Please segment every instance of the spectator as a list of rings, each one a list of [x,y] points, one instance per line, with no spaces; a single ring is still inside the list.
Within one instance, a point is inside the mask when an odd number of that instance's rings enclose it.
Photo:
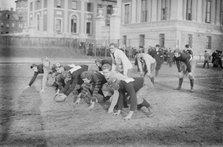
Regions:
[[[204,62],[203,67],[204,69],[207,63],[207,68],[209,68],[209,61],[211,56],[210,55],[207,51],[208,50],[205,50],[204,57]]]

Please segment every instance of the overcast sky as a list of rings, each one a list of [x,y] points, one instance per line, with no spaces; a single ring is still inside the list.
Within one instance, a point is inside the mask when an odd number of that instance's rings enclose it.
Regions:
[[[15,11],[15,1],[17,0],[0,0],[0,6],[1,10],[6,9],[8,9],[13,8]]]

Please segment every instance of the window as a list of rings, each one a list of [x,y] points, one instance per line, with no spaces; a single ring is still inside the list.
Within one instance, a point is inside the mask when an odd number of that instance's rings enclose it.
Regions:
[[[192,0],[187,0],[186,3],[187,1],[186,6],[186,20],[192,20]]]
[[[93,10],[93,3],[88,2],[87,5],[87,10],[88,12],[92,12]]]
[[[210,23],[211,21],[211,0],[206,0],[206,12],[205,21],[206,23]]]
[[[57,33],[62,33],[62,20],[60,19],[56,19],[56,21],[55,28]]]
[[[140,46],[144,47],[145,43],[145,36],[146,35],[143,34],[139,35],[139,46]]]
[[[33,22],[33,18],[31,16],[30,18],[29,25],[32,26]]]
[[[91,22],[87,22],[86,25],[86,32],[89,36],[91,33]]]
[[[30,11],[33,11],[33,2],[30,2]]]
[[[141,22],[146,22],[147,20],[147,0],[141,0]]]
[[[44,8],[47,8],[47,1],[49,0],[44,0]]]
[[[211,36],[207,36],[207,43],[206,47],[207,49],[211,49],[212,37]]]
[[[6,14],[6,18],[9,19],[10,19],[10,14]]]
[[[193,39],[193,35],[192,34],[188,34],[188,44],[192,49]]]
[[[4,23],[1,23],[1,28],[5,27],[4,26]]]
[[[40,15],[38,13],[36,17],[38,18],[36,18],[37,22],[36,20],[37,24],[36,23],[37,26],[36,27],[37,31],[40,31]]]
[[[160,47],[165,47],[165,34],[160,34],[159,37],[159,43]]]
[[[71,18],[71,33],[77,33],[77,16],[73,15]]]
[[[61,0],[56,0],[56,6],[57,8],[61,8]]]
[[[106,9],[107,9],[107,15],[112,15],[113,6],[112,5],[108,5]]]
[[[220,19],[220,24],[223,25],[223,1],[221,1],[221,6]]]
[[[6,27],[9,28],[9,24],[6,24]]]
[[[41,8],[41,4],[40,0],[36,0],[36,9],[40,9]]]
[[[125,34],[123,37],[123,45],[125,45],[126,47],[127,43],[127,36]]]
[[[110,16],[112,15],[113,11],[112,12],[113,8],[112,5],[108,5],[106,8],[106,21],[105,19],[106,26],[110,26]]]
[[[13,23],[10,25],[13,27],[15,27],[15,24]]]
[[[72,0],[72,9],[76,10],[77,8],[77,1],[76,0]]]
[[[45,13],[43,16],[43,31],[47,31],[47,15]]]
[[[167,20],[167,0],[161,0],[161,20]]]
[[[130,4],[125,4],[124,7],[124,24],[129,24],[130,22]]]

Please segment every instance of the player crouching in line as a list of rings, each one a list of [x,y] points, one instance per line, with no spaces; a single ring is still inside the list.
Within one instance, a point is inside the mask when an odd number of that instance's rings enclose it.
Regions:
[[[56,93],[57,96],[63,98],[61,99],[65,99],[72,91],[74,95],[76,95],[81,92],[81,86],[83,83],[83,79],[82,81],[81,75],[83,72],[88,70],[88,66],[86,65],[78,65],[70,64],[72,65],[62,66],[61,65],[56,68],[57,72],[62,74],[62,77],[63,75],[65,85]]]
[[[107,76],[105,76],[108,82],[109,84],[110,82],[111,87],[114,91],[118,91],[119,94],[116,94],[116,98],[114,95],[112,97],[114,101],[117,101],[117,112],[113,113],[113,115],[118,115],[120,114],[123,107],[124,98],[125,99],[127,98],[125,94],[127,93],[128,97],[129,95],[130,106],[130,110],[128,114],[124,119],[127,120],[131,119],[133,114],[136,109],[136,108],[140,109],[143,107],[148,110],[148,109],[150,106],[150,104],[143,98],[145,98],[146,92],[149,90],[143,85],[147,86],[147,85],[142,77],[138,78],[131,78],[120,80],[116,77],[111,75],[115,75],[113,74],[109,74],[109,73],[111,69],[110,65],[106,65],[106,64],[102,66],[103,73]],[[111,106],[110,106],[109,111],[113,111],[111,110],[115,107]],[[136,93],[137,91],[137,95]],[[118,99],[117,97],[118,95]]]
[[[97,59],[96,58],[95,63],[98,68],[98,71],[102,71],[102,67],[104,64],[108,64],[112,65],[112,59],[110,58],[106,58],[108,59]]]
[[[82,90],[80,94],[79,94],[75,103],[76,104],[78,104],[79,103],[81,98],[83,98],[86,102],[90,104],[91,105],[87,108],[91,109],[94,108],[96,102],[102,102],[104,97],[103,95],[102,88],[103,84],[107,82],[105,78],[100,72],[96,71],[86,71],[81,74],[81,77],[84,82],[82,85]]]
[[[195,65],[192,58],[190,54],[185,51],[183,51],[175,50],[174,53],[174,60],[176,61],[177,69],[178,69],[179,83],[177,89],[178,90],[180,90],[182,86],[184,76],[188,75],[188,77],[190,81],[190,87],[191,87],[190,91],[193,92],[194,88],[194,77],[192,71],[195,66]]]
[[[150,55],[146,53],[137,53],[136,58],[137,58],[138,68],[140,71],[141,76],[144,76],[145,80],[150,79],[153,84],[154,84],[155,70],[156,64],[156,60]]]

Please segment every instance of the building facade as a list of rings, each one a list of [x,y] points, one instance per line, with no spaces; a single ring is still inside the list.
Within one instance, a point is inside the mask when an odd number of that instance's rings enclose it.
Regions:
[[[28,21],[27,17],[28,19],[28,0],[17,0],[15,1],[16,5],[16,12],[20,20],[22,20],[24,22],[23,25],[23,29],[26,29],[27,27]]]
[[[0,34],[9,34],[18,33],[22,32],[23,28],[23,20],[19,18],[19,17],[16,12],[17,11],[14,11],[11,7],[11,10],[4,10],[0,11]]]
[[[28,0],[28,22],[29,34],[33,36],[37,36],[60,37],[76,38],[87,39],[95,39],[95,28],[96,30],[95,22],[95,18],[97,13],[98,7],[102,8],[106,7],[106,11],[102,12],[107,14],[107,9],[110,9],[116,3],[111,1],[97,0]]]
[[[150,46],[154,46],[158,43],[161,47],[172,48],[178,48],[183,49],[186,44],[189,44],[194,50],[195,55],[201,54],[205,49],[216,50],[223,50],[223,0],[117,0],[117,12],[112,18],[115,22],[113,28],[106,27],[102,27],[101,33],[98,38],[98,40],[105,38],[109,40],[114,39],[120,39],[118,43],[127,46],[136,47],[143,46],[146,48]],[[115,37],[111,32],[116,35]],[[103,20],[99,20],[99,22]],[[121,26],[115,25],[117,24]]]

